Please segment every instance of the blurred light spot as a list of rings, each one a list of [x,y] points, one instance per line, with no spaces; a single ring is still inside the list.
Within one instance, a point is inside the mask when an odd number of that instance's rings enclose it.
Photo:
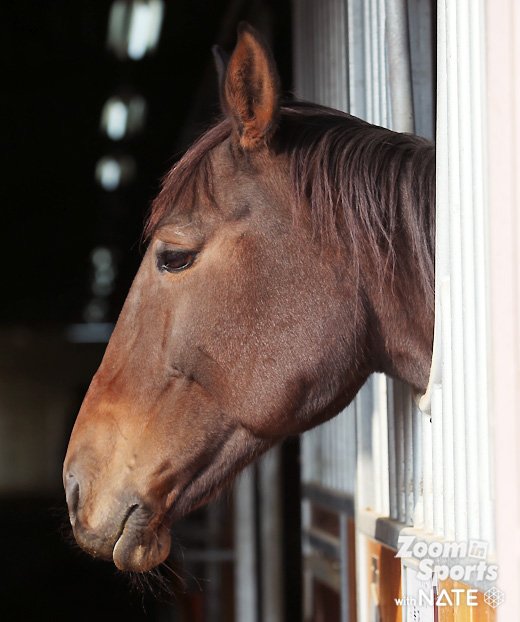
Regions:
[[[150,24],[150,11],[147,5],[140,3],[134,3],[131,15],[128,39],[128,46],[127,48],[128,56],[134,60],[139,60],[143,58],[148,48]]]
[[[94,295],[102,297],[106,297],[110,295],[113,291],[113,282],[108,280],[101,282],[101,279],[97,279],[92,283],[91,290]]]
[[[111,98],[106,103],[102,113],[103,121],[107,135],[113,140],[120,140],[125,134],[127,129],[128,115],[128,109],[125,103],[116,98]]]
[[[105,247],[96,247],[91,253],[91,260],[96,269],[105,269],[111,266],[113,259],[111,250]]]
[[[96,168],[96,176],[98,181],[103,188],[108,191],[113,191],[119,186],[121,179],[121,168],[119,163],[114,159],[106,157],[100,160]]]
[[[121,60],[127,57],[133,60],[140,60],[148,53],[154,50],[158,44],[164,12],[164,0],[116,0],[112,5],[109,18],[108,37],[108,45]]]
[[[108,47],[112,49],[119,58],[124,58],[126,54],[126,31],[130,12],[128,3],[124,1],[118,0],[112,4],[109,16],[108,35]]]
[[[105,300],[97,298],[93,298],[86,306],[83,313],[83,317],[86,322],[103,322],[106,318],[108,314],[109,309],[108,304]]]
[[[70,324],[66,329],[65,333],[67,340],[72,343],[107,343],[109,340],[113,330],[114,326],[112,323],[104,322],[83,323]]]
[[[98,161],[95,173],[96,179],[103,189],[110,192],[116,190],[117,188],[131,180],[135,172],[135,162],[131,157],[127,156],[118,157],[110,156],[105,156]]]
[[[127,135],[131,135],[143,129],[146,111],[146,102],[141,96],[135,95],[129,97],[112,97],[107,100],[103,108],[101,120],[102,127],[108,136],[113,140],[120,140]]]
[[[146,115],[146,111],[147,107],[146,102],[143,97],[137,95],[130,97],[128,104],[128,132],[131,134],[135,133],[141,130],[144,126]]]
[[[91,254],[91,260],[94,269],[91,286],[91,290],[94,295],[98,297],[105,297],[110,295],[114,288],[114,282],[117,275],[117,270],[115,265],[112,251],[105,247],[96,247]]]

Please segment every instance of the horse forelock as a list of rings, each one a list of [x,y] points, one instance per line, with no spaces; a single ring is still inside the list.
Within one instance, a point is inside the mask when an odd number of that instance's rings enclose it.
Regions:
[[[294,209],[309,209],[314,232],[327,243],[334,244],[343,241],[350,243],[356,260],[364,253],[364,245],[369,244],[372,252],[376,254],[383,279],[387,269],[394,271],[396,267],[396,249],[405,242],[418,270],[427,304],[433,305],[435,213],[435,151],[432,143],[417,136],[397,133],[329,108],[304,102],[292,102],[282,107],[279,126],[272,140],[272,149],[288,156],[291,175],[290,181],[296,198]],[[158,226],[171,212],[191,206],[201,192],[214,204],[214,177],[210,153],[230,136],[232,129],[229,121],[225,118],[205,132],[166,175],[160,192],[154,201],[145,228],[145,237],[150,237]]]
[[[213,173],[210,156],[211,151],[229,137],[231,130],[231,123],[226,119],[220,121],[200,136],[163,178],[160,192],[154,200],[145,224],[144,233],[145,239],[149,239],[157,228],[174,210],[189,209],[196,199],[197,193],[203,191],[213,204],[214,203],[213,180]]]

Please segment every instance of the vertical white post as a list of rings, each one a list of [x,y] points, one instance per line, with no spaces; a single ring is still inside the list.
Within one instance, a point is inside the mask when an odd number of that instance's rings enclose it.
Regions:
[[[491,355],[489,361],[491,384],[490,400],[495,444],[495,512],[499,577],[497,586],[505,592],[505,602],[497,608],[499,622],[506,622],[517,619],[520,608],[520,421],[518,409],[520,402],[520,215],[520,6],[517,0],[486,0],[487,121],[488,127],[488,218],[490,251],[489,255]]]

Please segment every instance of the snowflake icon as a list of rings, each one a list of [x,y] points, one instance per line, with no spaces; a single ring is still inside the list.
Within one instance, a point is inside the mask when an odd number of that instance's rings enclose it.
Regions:
[[[484,593],[484,600],[487,605],[494,609],[503,603],[505,599],[505,594],[499,589],[495,587],[492,587]]]

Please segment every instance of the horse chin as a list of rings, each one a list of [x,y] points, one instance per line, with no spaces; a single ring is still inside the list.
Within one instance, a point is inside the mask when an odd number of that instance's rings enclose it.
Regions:
[[[150,527],[142,531],[132,529],[131,525],[126,524],[120,536],[114,546],[112,556],[115,566],[122,571],[146,572],[157,566],[166,560],[169,554],[171,543],[171,537],[169,529],[162,525],[156,530]]]

